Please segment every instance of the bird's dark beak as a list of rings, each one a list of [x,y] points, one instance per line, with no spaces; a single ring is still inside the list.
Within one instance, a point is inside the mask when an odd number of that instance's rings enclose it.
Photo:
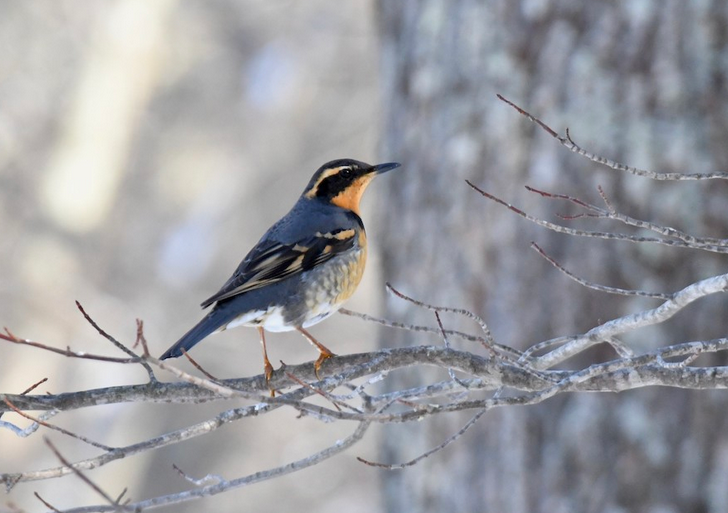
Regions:
[[[402,166],[398,163],[384,163],[373,166],[369,171],[376,174],[382,174],[389,171]]]

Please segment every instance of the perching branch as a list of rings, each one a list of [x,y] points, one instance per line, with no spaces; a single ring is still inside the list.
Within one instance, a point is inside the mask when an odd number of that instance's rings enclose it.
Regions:
[[[388,283],[388,290],[400,299],[434,313],[433,325],[423,326],[342,310],[346,315],[394,329],[410,330],[420,345],[332,357],[324,362],[317,380],[312,362],[276,369],[268,385],[264,375],[233,379],[217,379],[190,358],[196,370],[191,374],[150,355],[141,321],[137,322],[136,340],[129,346],[109,334],[77,303],[86,321],[124,357],[87,353],[18,337],[6,329],[0,340],[69,358],[82,359],[91,367],[97,362],[142,365],[148,376],[147,383],[50,394],[32,393],[43,381],[19,393],[0,393],[0,425],[27,444],[39,439],[38,430],[91,443],[95,454],[68,456],[49,441],[49,448],[60,463],[48,468],[15,470],[0,474],[0,480],[13,494],[25,483],[73,475],[103,498],[104,503],[61,510],[54,506],[54,498],[36,496],[49,510],[70,513],[113,511],[140,511],[201,499],[312,467],[360,442],[372,424],[404,424],[398,429],[418,429],[414,421],[461,411],[470,411],[472,417],[463,427],[430,449],[401,463],[379,463],[360,457],[362,464],[389,469],[405,469],[447,448],[494,408],[536,404],[565,393],[610,393],[655,386],[703,390],[728,389],[728,367],[696,364],[701,355],[728,351],[728,338],[677,343],[654,341],[633,346],[622,341],[628,333],[634,338],[641,328],[660,324],[682,313],[686,307],[702,299],[728,290],[728,273],[693,282],[674,292],[653,292],[624,289],[595,283],[574,274],[534,242],[532,247],[556,269],[580,285],[605,293],[645,297],[661,304],[603,322],[584,333],[532,343],[524,352],[522,341],[495,340],[482,316],[457,306],[437,306],[405,295]],[[188,490],[135,500],[125,488],[116,498],[92,477],[95,469],[162,448],[182,445],[219,431],[223,427],[284,408],[323,423],[348,422],[357,424],[345,438],[301,458],[240,477],[228,478],[216,474],[214,469],[199,479],[177,465],[169,470],[184,480]],[[479,193],[539,227],[569,235],[728,253],[728,239],[694,236],[681,230],[622,214],[599,187],[602,207],[569,195],[527,188],[547,200],[565,202],[578,213],[560,215],[563,225],[540,219],[468,182]],[[80,409],[115,404],[132,408],[134,403],[173,403],[194,409],[198,403],[220,403],[221,411],[193,423],[121,446],[61,427],[55,421]],[[618,163],[579,148],[567,132],[565,137],[531,114],[499,95],[501,99],[573,152],[609,168],[659,180],[692,180],[728,178],[726,173],[654,173]],[[613,359],[566,371],[557,367],[596,344],[607,344],[614,349]],[[624,229],[650,230],[656,237],[606,231],[589,231],[565,225],[587,219],[597,219],[620,223]],[[391,372],[412,374],[409,387],[384,391]],[[473,333],[447,329],[452,315],[473,321]],[[162,372],[174,376],[175,382],[158,381]],[[425,367],[441,370],[435,374],[418,372]],[[275,397],[268,395],[271,386],[280,393]]]

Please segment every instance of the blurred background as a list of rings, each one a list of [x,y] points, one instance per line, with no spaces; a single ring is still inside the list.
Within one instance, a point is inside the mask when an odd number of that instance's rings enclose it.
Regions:
[[[297,2],[133,0],[79,3],[54,1],[0,3],[0,324],[21,336],[60,347],[110,354],[117,352],[94,332],[74,307],[77,299],[103,328],[127,344],[134,342],[135,318],[143,319],[151,349],[159,355],[204,314],[198,304],[221,286],[262,233],[291,207],[316,169],[329,159],[349,157],[373,163],[380,120],[377,39],[373,1]],[[170,467],[175,462],[191,474],[217,473],[231,477],[278,465],[324,447],[347,433],[350,426],[326,426],[296,418],[292,411],[226,428],[227,437],[194,441],[184,454],[177,449],[129,464],[125,461],[93,476],[114,495],[128,485],[131,497],[137,499],[189,488]],[[221,512],[242,501],[258,511],[282,511],[315,499],[320,511],[340,511],[334,489],[346,489],[348,498],[361,497],[351,511],[369,511],[376,506],[376,476],[348,456],[314,471],[211,500],[205,507]],[[50,379],[38,392],[59,392],[144,381],[144,375],[134,368],[77,361],[5,344],[0,347],[0,391],[19,392],[45,376]],[[110,444],[128,444],[213,415],[230,405],[206,408],[129,408],[113,406],[56,418],[59,424]],[[236,330],[210,338],[194,357],[218,377],[249,376],[263,371],[256,330]],[[29,511],[43,510],[33,490],[59,508],[98,502],[92,491],[79,482],[58,480],[21,485],[0,500],[0,512],[8,501]],[[0,472],[58,465],[38,436],[22,440],[0,429]],[[376,346],[373,328],[360,321],[337,316],[315,329],[318,337],[339,353],[366,351]],[[349,307],[374,313],[373,289],[382,287],[377,271],[377,230],[369,215],[378,208],[376,194],[389,185],[384,179],[371,188],[362,208],[373,247],[365,280]],[[300,335],[282,334],[268,337],[272,362],[298,363],[315,359],[317,353]],[[96,452],[50,433],[68,457],[88,456]],[[174,511],[201,511],[197,503]],[[27,425],[12,414],[3,418]],[[337,336],[345,326],[347,338]]]
[[[728,189],[723,182],[661,183],[600,168],[565,150],[494,97],[500,92],[561,131],[568,126],[581,146],[635,166],[670,172],[704,172],[728,169],[728,6],[724,2],[527,0],[278,1],[124,0],[97,2],[0,0],[0,323],[18,335],[61,347],[116,354],[76,312],[77,299],[100,325],[128,344],[135,338],[135,318],[143,318],[150,347],[159,354],[202,316],[197,304],[216,291],[266,228],[288,210],[317,166],[336,157],[403,162],[403,168],[374,183],[362,206],[371,246],[368,273],[348,307],[408,322],[434,323],[431,316],[383,294],[385,280],[424,301],[469,309],[485,317],[498,341],[522,349],[544,339],[582,332],[607,319],[657,305],[642,298],[611,298],[568,281],[527,248],[534,239],[577,275],[608,285],[670,292],[725,270],[725,261],[713,255],[644,245],[580,240],[543,232],[470,191],[464,179],[544,217],[567,210],[523,191],[526,184],[600,203],[595,187],[600,184],[620,211],[704,236],[725,237]],[[653,389],[612,395],[563,396],[536,407],[492,411],[454,445],[406,471],[389,472],[360,465],[354,455],[396,463],[418,456],[457,431],[471,414],[372,429],[364,444],[316,468],[186,506],[173,511],[410,511],[719,513],[728,510],[728,424],[725,394]],[[91,474],[112,496],[127,486],[134,500],[189,488],[170,467],[173,463],[197,477],[212,473],[232,478],[302,457],[350,433],[352,425],[328,425],[281,411],[228,427],[187,444],[109,465]],[[39,391],[58,392],[144,381],[139,369],[68,359],[0,344],[0,390],[18,393],[45,376],[50,379]],[[126,445],[212,416],[226,405],[183,407],[168,405],[110,406],[56,416],[59,424],[111,445]],[[634,334],[627,341],[640,351],[673,343],[724,336],[728,326],[724,297],[700,301],[666,324]],[[256,332],[239,329],[211,337],[193,351],[195,359],[218,377],[251,376],[262,369]],[[357,352],[383,346],[441,343],[438,339],[378,330],[356,319],[336,315],[312,331],[335,352]],[[39,511],[34,490],[59,508],[99,502],[93,492],[73,477],[17,486],[0,507]],[[57,466],[57,462],[37,436],[25,440],[0,430],[0,472]],[[296,333],[270,336],[271,361],[308,362],[317,355]],[[97,452],[51,433],[62,451],[77,460]],[[599,347],[566,366],[583,365],[615,357],[611,349]],[[393,376],[392,386],[419,384],[434,376],[414,373]],[[615,231],[615,225],[575,221],[576,227]],[[448,316],[447,327],[476,329]],[[726,365],[718,355],[705,363]]]

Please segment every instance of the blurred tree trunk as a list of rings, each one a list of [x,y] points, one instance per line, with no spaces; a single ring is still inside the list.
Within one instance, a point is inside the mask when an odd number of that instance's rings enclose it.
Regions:
[[[726,94],[728,5],[722,2],[538,2],[459,0],[450,2],[408,0],[379,3],[385,112],[382,157],[404,163],[403,170],[392,174],[387,194],[388,229],[378,234],[383,253],[384,275],[402,290],[425,302],[471,309],[486,319],[498,341],[521,349],[543,339],[582,332],[610,318],[656,303],[601,294],[569,281],[528,248],[533,239],[578,275],[599,283],[669,292],[726,269],[725,258],[661,247],[565,237],[538,229],[467,188],[464,179],[549,220],[569,207],[540,199],[522,189],[526,184],[599,202],[596,185],[601,184],[619,211],[704,236],[726,236],[728,186],[723,181],[661,183],[600,168],[567,151],[494,96],[500,92],[562,132],[567,125],[580,145],[625,163],[658,171],[697,172],[728,170],[728,98]],[[728,431],[725,394],[656,389],[609,396],[584,395],[553,399],[539,406],[490,411],[473,430],[450,447],[406,470],[382,471],[387,512],[594,512],[609,511],[728,512]],[[647,347],[725,336],[728,326],[723,296],[698,303],[666,325],[636,334],[628,343]],[[406,461],[439,444],[470,418],[466,414],[385,429],[382,460],[393,463]],[[398,320],[434,324],[432,315],[388,296],[386,314]],[[389,346],[434,342],[415,335],[388,330],[382,333],[382,344]],[[593,362],[614,356],[606,347],[582,355]],[[478,328],[447,316],[446,326]],[[575,227],[585,227],[588,220],[574,220]]]

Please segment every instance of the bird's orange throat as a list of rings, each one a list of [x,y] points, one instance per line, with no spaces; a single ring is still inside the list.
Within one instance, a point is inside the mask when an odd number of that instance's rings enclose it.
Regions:
[[[359,205],[363,194],[369,184],[375,175],[373,174],[368,174],[363,176],[362,176],[345,189],[331,199],[331,203],[345,209],[351,210],[359,216]]]

